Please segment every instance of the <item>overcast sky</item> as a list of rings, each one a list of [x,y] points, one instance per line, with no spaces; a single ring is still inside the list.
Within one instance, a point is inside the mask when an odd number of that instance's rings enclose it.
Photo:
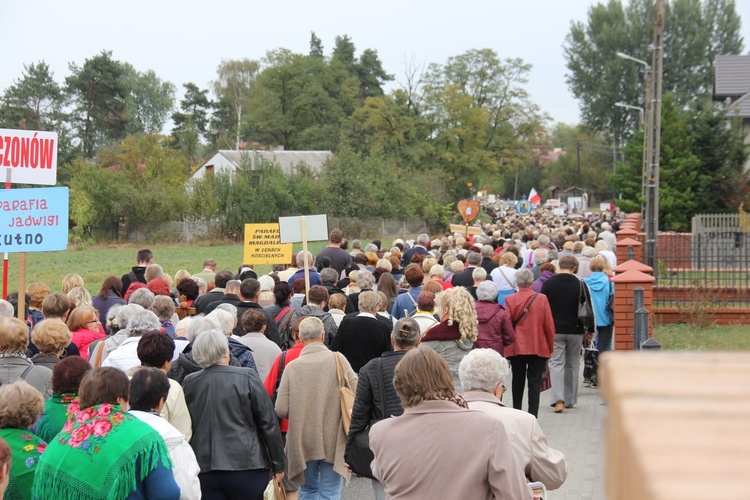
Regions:
[[[206,89],[221,59],[260,58],[270,49],[282,47],[307,54],[311,30],[322,39],[326,54],[330,54],[336,35],[349,34],[359,53],[366,48],[376,49],[387,71],[403,81],[405,61],[414,59],[417,63],[444,62],[449,57],[474,48],[492,48],[502,57],[519,57],[533,66],[527,87],[533,100],[556,121],[575,123],[579,120],[578,107],[565,82],[566,68],[561,46],[573,20],[585,20],[589,6],[598,2],[587,0],[465,0],[460,1],[386,0],[367,2],[336,0],[283,0],[279,1],[221,0],[204,1],[188,0],[131,0],[127,2],[99,2],[79,0],[0,0],[0,89],[4,89],[22,74],[24,64],[44,60],[49,64],[57,81],[61,83],[68,74],[68,62],[80,64],[103,49],[113,51],[113,58],[131,63],[138,71],[153,69],[160,78],[178,86],[180,98],[183,82],[193,82]],[[750,43],[750,0],[737,0],[737,10],[744,21],[742,29],[746,53]]]

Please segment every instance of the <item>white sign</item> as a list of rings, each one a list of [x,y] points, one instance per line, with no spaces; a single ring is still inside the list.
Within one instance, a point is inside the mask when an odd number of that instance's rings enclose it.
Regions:
[[[279,217],[280,243],[288,243],[303,242],[301,217],[305,217],[306,233],[306,241],[323,241],[329,238],[326,213],[318,215],[297,216],[287,217]]]
[[[7,178],[7,173],[10,169],[10,182],[16,184],[56,185],[58,134],[53,132],[0,129],[0,176],[0,182],[4,182]]]

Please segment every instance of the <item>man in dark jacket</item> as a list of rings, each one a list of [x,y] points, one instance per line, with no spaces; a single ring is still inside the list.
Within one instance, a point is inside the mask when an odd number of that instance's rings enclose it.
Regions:
[[[196,310],[197,314],[202,314],[206,312],[206,309],[210,304],[223,298],[224,294],[224,290],[228,282],[234,279],[234,272],[227,270],[222,270],[215,275],[215,288],[208,292],[200,296],[194,301],[192,305]]]
[[[275,319],[273,314],[262,307],[257,303],[260,290],[260,282],[256,279],[248,278],[243,280],[239,287],[240,301],[236,304],[237,310],[237,325],[234,330],[234,335],[241,336],[245,333],[242,328],[242,316],[247,310],[256,309],[264,312],[266,319],[266,325],[265,334],[267,338],[281,347],[281,340]]]
[[[488,275],[496,268],[500,266],[498,263],[493,261],[492,258],[494,250],[491,245],[483,245],[480,252],[482,258],[481,262],[481,266],[484,268]]]
[[[573,256],[565,256],[559,260],[560,272],[543,283],[541,291],[548,299],[555,327],[555,336],[554,349],[549,363],[555,413],[561,413],[564,407],[570,408],[577,403],[579,368],[582,345],[585,331],[578,319],[578,309],[583,300],[591,301],[588,287],[575,274],[578,268],[578,260]]]
[[[224,288],[224,295],[219,299],[205,306],[201,312],[207,315],[213,311],[221,304],[231,304],[238,308],[238,304],[242,301],[239,296],[240,292],[240,281],[236,280],[229,280]]]
[[[147,267],[153,263],[154,256],[152,251],[148,249],[142,249],[138,251],[136,259],[137,266],[133,267],[131,271],[123,275],[121,279],[122,283],[121,295],[124,297],[131,283],[136,282],[140,282],[146,284],[145,273]]]
[[[466,288],[472,287],[474,285],[474,281],[472,275],[474,268],[479,267],[482,261],[482,258],[480,254],[475,252],[469,252],[466,257],[467,263],[467,268],[463,271],[454,274],[451,280],[451,284],[455,287],[458,286],[462,286]]]
[[[391,349],[389,335],[390,331],[387,325],[376,318],[380,302],[380,296],[375,292],[370,291],[361,293],[359,303],[359,314],[353,314],[345,316],[340,324],[335,338],[331,346],[331,350],[341,352],[347,359],[356,373],[370,360],[379,357],[383,353]]]

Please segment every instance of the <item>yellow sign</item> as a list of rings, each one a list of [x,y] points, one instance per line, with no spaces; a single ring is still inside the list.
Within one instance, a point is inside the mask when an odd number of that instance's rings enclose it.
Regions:
[[[286,264],[291,262],[292,250],[292,243],[282,244],[280,242],[279,223],[268,223],[266,224],[245,224],[244,242],[244,254],[243,263],[252,265],[261,264]]]

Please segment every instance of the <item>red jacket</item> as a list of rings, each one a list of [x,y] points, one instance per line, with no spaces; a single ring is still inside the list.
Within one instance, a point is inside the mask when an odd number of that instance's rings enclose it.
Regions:
[[[78,347],[80,355],[84,360],[89,360],[89,345],[95,341],[106,337],[105,333],[98,331],[94,331],[84,328],[80,328],[70,333],[72,336],[72,343]]]
[[[550,306],[546,296],[542,293],[537,294],[529,288],[520,288],[519,292],[506,297],[506,312],[513,323],[521,316],[523,310],[530,302],[532,297],[536,294],[536,298],[529,308],[528,313],[515,325],[516,341],[505,349],[505,356],[510,357],[518,355],[534,355],[544,358],[549,358],[554,350],[555,328]]]
[[[279,377],[279,370],[282,353],[278,355],[271,368],[264,383],[264,387],[271,398],[275,392],[277,380]],[[289,363],[298,358],[302,350],[303,346],[302,342],[298,341],[290,348],[285,352],[285,369]],[[280,429],[282,433],[288,432],[289,423],[288,419],[281,419],[280,425]]]
[[[474,348],[489,348],[495,350],[500,354],[505,356],[505,347],[513,343],[516,337],[516,334],[511,322],[502,306],[495,302],[476,301],[476,307],[478,322],[478,337],[474,344]]]

